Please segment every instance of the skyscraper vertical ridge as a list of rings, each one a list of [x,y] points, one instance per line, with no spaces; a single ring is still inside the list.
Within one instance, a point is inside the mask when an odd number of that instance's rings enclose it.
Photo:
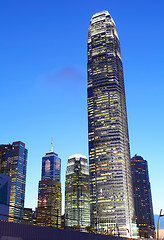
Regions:
[[[127,119],[125,95],[123,72],[119,40],[115,24],[108,11],[103,11],[93,15],[89,25],[88,38],[88,127],[89,149],[90,180],[91,184],[91,223],[93,227],[99,231],[116,231],[122,236],[132,236],[135,225],[135,216],[131,174],[130,161],[129,141]]]

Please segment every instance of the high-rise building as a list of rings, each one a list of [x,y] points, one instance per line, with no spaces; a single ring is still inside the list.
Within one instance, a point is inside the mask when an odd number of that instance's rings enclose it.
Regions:
[[[38,203],[37,212],[37,224],[41,226],[45,226],[60,227],[61,225],[61,183],[53,179],[46,179],[48,180],[39,181]]]
[[[39,181],[38,201],[37,214],[37,223],[42,226],[50,226],[57,227],[61,226],[61,185],[60,180],[61,164],[61,160],[58,156],[53,150],[53,144],[52,142],[51,151],[47,153],[46,154],[42,159],[42,172],[41,181]]]
[[[89,25],[88,38],[88,126],[89,148],[89,161],[90,171],[91,193],[91,223],[93,227],[99,231],[111,231],[115,231],[122,236],[133,236],[137,230],[135,220],[134,202],[132,188],[132,184],[130,164],[130,156],[127,118],[125,96],[123,72],[119,40],[115,24],[108,11],[103,11],[93,15]]]
[[[133,187],[135,206],[136,220],[139,231],[139,234],[141,238],[155,238],[155,234],[154,219],[152,201],[151,192],[148,169],[147,161],[145,160],[140,156],[135,155],[131,160],[132,175],[133,183]]]
[[[82,228],[82,229],[88,226],[90,226],[90,199],[89,178],[89,170],[88,166],[87,159],[86,157],[80,154],[77,154],[70,156],[68,160],[66,173],[65,190],[65,226],[78,226]]]
[[[47,153],[46,154],[43,158],[42,156],[42,175],[41,180],[52,179],[56,180],[60,182],[61,163],[61,159],[57,156],[59,155],[53,151],[53,144],[52,142],[51,151]]]
[[[27,155],[27,148],[26,150],[25,145],[23,142],[17,141],[19,142],[13,142],[12,144],[0,145],[0,173],[2,173],[11,177],[11,192],[10,196],[9,219],[11,221],[22,221],[24,203],[25,193],[26,175]]]

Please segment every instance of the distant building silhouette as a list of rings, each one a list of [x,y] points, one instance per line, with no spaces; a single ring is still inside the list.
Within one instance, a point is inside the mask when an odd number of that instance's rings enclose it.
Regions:
[[[131,160],[132,176],[133,182],[133,186],[135,205],[136,219],[137,225],[139,229],[139,234],[141,238],[146,238],[155,237],[154,217],[153,212],[152,201],[150,184],[149,179],[148,168],[147,161],[145,160],[140,156],[135,155]]]
[[[77,226],[84,228],[90,225],[90,200],[89,179],[89,170],[87,160],[88,159],[84,156],[79,154],[75,154],[75,155],[70,156],[68,160],[66,173],[65,190],[65,225],[66,227]]]
[[[42,172],[41,181],[39,181],[38,199],[37,216],[37,224],[41,225],[42,226],[47,226],[60,227],[61,225],[61,185],[60,181],[61,167],[61,160],[58,156],[53,150],[53,144],[52,142],[51,151],[47,153],[46,154],[42,159]]]
[[[27,150],[24,143],[20,141],[16,142],[13,142],[11,146],[11,144],[6,144],[0,145],[0,173],[2,173],[11,177],[11,186],[10,203],[9,212],[10,218],[9,216],[9,221],[13,221],[18,222],[22,221],[23,212],[25,195],[26,174],[27,158]]]

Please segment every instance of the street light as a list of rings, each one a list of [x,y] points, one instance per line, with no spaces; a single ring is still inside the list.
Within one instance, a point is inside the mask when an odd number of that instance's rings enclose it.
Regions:
[[[157,240],[159,240],[159,229],[160,217],[164,216],[164,214],[162,214],[162,210],[161,208],[158,221],[157,232]]]

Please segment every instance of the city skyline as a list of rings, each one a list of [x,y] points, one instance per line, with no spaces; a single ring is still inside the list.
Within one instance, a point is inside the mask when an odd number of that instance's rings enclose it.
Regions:
[[[125,6],[120,2],[115,5],[112,3],[111,5],[105,1],[86,12],[83,7],[80,13],[84,22],[78,21],[82,26],[79,31],[74,21],[69,18],[69,23],[74,30],[76,29],[78,39],[84,34],[82,46],[76,44],[72,45],[74,61],[70,56],[69,51],[67,53],[69,56],[63,60],[54,45],[58,46],[59,40],[63,47],[66,41],[55,35],[52,34],[52,27],[58,17],[53,17],[53,12],[49,9],[54,4],[49,0],[50,6],[46,5],[45,15],[50,11],[50,16],[45,25],[43,21],[39,22],[44,12],[42,3],[40,6],[40,15],[37,11],[38,20],[33,23],[32,31],[26,20],[28,15],[22,16],[20,9],[25,12],[24,5],[15,5],[15,12],[19,13],[18,16],[23,18],[23,23],[12,12],[12,7],[3,4],[4,9],[8,9],[10,16],[8,20],[5,10],[2,14],[3,19],[7,19],[5,23],[6,28],[2,28],[3,36],[1,45],[3,49],[2,54],[3,57],[1,77],[2,81],[2,88],[7,90],[1,95],[2,109],[5,115],[0,126],[3,126],[1,139],[1,144],[7,144],[19,140],[25,142],[27,148],[29,152],[27,167],[27,173],[26,196],[25,206],[34,208],[36,206],[38,181],[40,178],[41,158],[50,146],[51,137],[54,137],[54,148],[61,158],[62,174],[62,192],[63,190],[66,167],[66,163],[69,156],[75,152],[88,156],[87,145],[87,119],[86,96],[86,48],[88,24],[93,14],[104,9],[108,9],[114,20],[118,28],[118,33],[121,40],[121,48],[124,67],[125,81],[130,139],[131,157],[136,153],[144,157],[148,161],[154,208],[154,213],[158,214],[162,204],[161,182],[163,178],[162,171],[162,127],[161,122],[155,118],[162,119],[163,115],[162,108],[162,88],[163,84],[162,79],[162,51],[161,47],[163,35],[152,34],[152,27],[158,34],[162,28],[162,11],[163,5],[162,1],[155,3],[149,1],[149,5],[143,4],[141,10],[141,0],[135,7],[128,5],[129,1],[124,2]],[[34,14],[37,8],[37,4],[31,7],[30,3],[26,8],[26,12],[31,14],[34,21]],[[44,37],[37,46],[38,37],[41,36],[41,27],[44,31]],[[63,10],[67,18],[69,16],[64,5]],[[81,140],[75,141],[77,134],[80,134]],[[77,17],[72,1],[72,12]],[[129,32],[129,39],[124,35],[124,31]],[[50,27],[46,29],[48,22],[54,22]],[[27,33],[31,34],[30,38],[25,39]],[[78,57],[75,53],[78,48],[80,52]],[[40,50],[44,46],[48,46],[43,48],[42,54],[38,54]],[[158,23],[158,26],[152,19],[152,15]],[[60,82],[55,82],[54,78],[58,78]],[[121,12],[125,10],[126,18]],[[62,97],[68,101],[63,103]],[[140,16],[136,12],[140,9]],[[16,106],[19,101],[19,110]],[[77,37],[72,33],[72,38]],[[21,27],[24,22],[25,28]],[[72,110],[68,108],[71,104]],[[12,17],[16,18],[11,22]],[[62,53],[64,56],[65,47]],[[139,34],[143,38],[138,38]],[[22,54],[22,50],[27,48]],[[79,104],[82,108],[78,109]],[[28,54],[28,45],[30,50]],[[58,55],[59,61],[56,60]],[[129,43],[133,40],[133,44]],[[52,50],[53,54],[49,54]],[[139,31],[140,34],[135,33]]]

